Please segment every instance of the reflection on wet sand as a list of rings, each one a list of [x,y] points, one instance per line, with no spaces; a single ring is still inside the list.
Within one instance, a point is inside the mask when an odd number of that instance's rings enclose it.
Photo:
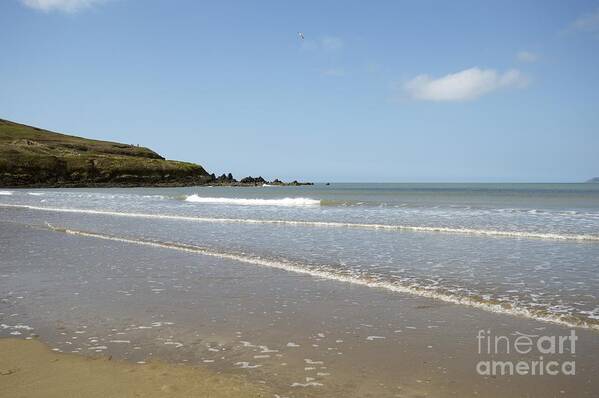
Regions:
[[[197,366],[219,374],[243,376],[281,397],[324,396],[330,397],[389,396],[474,396],[500,397],[516,393],[542,397],[561,390],[572,396],[594,396],[599,388],[593,376],[598,370],[594,354],[599,348],[599,337],[596,332],[579,329],[580,348],[576,357],[577,376],[495,378],[479,376],[474,369],[478,359],[476,337],[478,329],[489,328],[497,334],[528,333],[563,334],[563,327],[521,318],[490,313],[419,297],[267,268],[197,254],[69,235],[2,222],[0,238],[4,244],[0,274],[0,336],[39,339],[56,351],[127,360],[141,366],[157,360]]]

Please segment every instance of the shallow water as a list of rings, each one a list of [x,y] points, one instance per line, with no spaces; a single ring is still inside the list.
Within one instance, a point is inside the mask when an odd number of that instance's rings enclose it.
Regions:
[[[319,276],[437,298],[447,301],[583,327],[599,328],[599,186],[591,184],[334,184],[309,187],[207,187],[144,189],[93,189],[3,190],[0,199],[0,220],[65,229],[72,233],[90,233],[106,239],[123,239],[140,244],[172,245],[246,262],[310,273]]]
[[[155,359],[200,365],[216,372],[242,374],[255,383],[264,383],[280,397],[454,397],[558,396],[595,397],[599,389],[596,377],[598,370],[599,334],[592,330],[577,329],[576,354],[571,350],[559,355],[544,355],[545,360],[576,360],[576,375],[488,377],[477,374],[475,367],[479,360],[488,360],[490,356],[477,350],[477,336],[482,328],[498,335],[562,336],[572,332],[565,327],[514,316],[498,314],[399,292],[284,270],[232,258],[204,254],[194,246],[109,238],[95,233],[71,234],[58,230],[0,222],[0,337],[39,338],[56,351],[89,355],[112,356],[146,364]],[[538,351],[525,355],[492,355],[507,360],[538,360]]]

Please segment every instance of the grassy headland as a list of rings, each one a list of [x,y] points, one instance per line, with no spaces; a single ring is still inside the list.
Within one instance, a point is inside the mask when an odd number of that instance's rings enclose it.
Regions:
[[[9,187],[69,187],[86,186],[158,186],[181,185],[199,185],[208,182],[211,178],[201,165],[165,159],[155,152],[147,148],[113,142],[94,140],[53,132],[5,120],[0,119],[0,186]]]
[[[264,184],[281,185],[313,185],[296,181],[285,183],[277,179],[271,182],[259,177],[246,177],[238,181],[229,173],[217,177],[213,174],[208,174],[202,166],[187,162],[168,160],[148,148],[113,142],[89,139],[54,132],[6,120],[0,119],[0,187],[116,187],[139,186],[186,186],[210,184],[217,185],[250,186],[260,186]]]

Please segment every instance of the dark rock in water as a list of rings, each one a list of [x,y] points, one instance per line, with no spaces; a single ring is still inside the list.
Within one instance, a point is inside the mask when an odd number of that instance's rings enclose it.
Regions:
[[[267,182],[264,178],[260,176],[256,178],[249,176],[240,180],[240,183],[243,184],[248,184],[259,185],[266,184]]]
[[[295,186],[312,185],[314,185],[314,183],[310,182],[298,182],[297,180],[293,180],[293,181],[285,185]]]
[[[328,182],[324,185],[329,186],[331,184]]]
[[[229,179],[230,174],[228,175],[222,174],[221,176],[213,180],[213,183],[219,185],[242,186],[258,186],[269,185],[288,186],[292,186],[313,185],[313,183],[309,183],[299,182],[296,180],[290,183],[286,183],[277,178],[271,182],[265,179],[261,176],[257,177],[247,176],[238,181],[234,179]]]
[[[293,180],[293,181],[289,183],[289,185],[294,186],[298,186],[302,185],[301,183],[296,180]]]
[[[225,174],[223,172],[223,174],[214,180],[216,183],[225,184],[223,185],[235,183],[237,182],[233,177],[231,173]]]

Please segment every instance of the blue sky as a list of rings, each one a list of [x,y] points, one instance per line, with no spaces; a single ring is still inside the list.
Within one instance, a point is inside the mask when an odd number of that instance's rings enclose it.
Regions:
[[[3,0],[0,4],[0,117],[62,132],[147,146],[169,158],[200,163],[211,172],[318,181],[441,181],[580,181],[599,175],[599,1],[374,1],[225,1],[203,2],[192,0]]]

